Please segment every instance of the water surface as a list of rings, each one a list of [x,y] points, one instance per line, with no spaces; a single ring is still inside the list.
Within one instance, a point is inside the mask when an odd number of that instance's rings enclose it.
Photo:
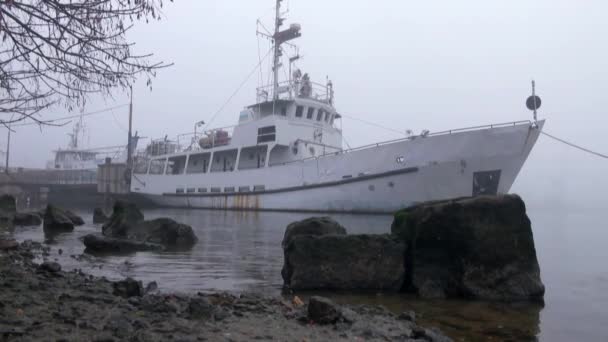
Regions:
[[[608,231],[602,228],[600,215],[596,212],[529,209],[543,281],[546,287],[545,305],[472,302],[454,300],[426,301],[403,295],[372,293],[324,293],[339,302],[352,303],[381,304],[396,312],[414,309],[422,322],[438,326],[452,337],[461,340],[514,340],[571,341],[575,340],[596,341],[608,341],[608,308],[608,267],[605,263],[608,258],[608,250],[603,247],[608,238]],[[280,272],[283,260],[281,242],[286,225],[290,222],[312,216],[305,213],[247,212],[171,209],[156,209],[143,212],[147,219],[164,216],[191,225],[200,240],[190,251],[172,252],[141,252],[118,256],[82,256],[84,248],[78,237],[102,230],[99,225],[88,224],[72,232],[46,237],[41,228],[19,228],[13,233],[18,240],[30,239],[49,243],[55,247],[51,257],[56,258],[67,268],[80,268],[84,271],[114,279],[133,277],[146,282],[157,281],[160,290],[189,293],[212,291],[225,291],[236,292],[251,291],[271,295],[280,295],[282,283]],[[390,231],[391,216],[377,215],[332,215],[331,216],[345,226],[349,233],[385,233]],[[73,209],[88,222],[92,222],[92,212]],[[62,255],[55,253],[58,248],[62,249]],[[302,293],[303,298],[311,294]]]

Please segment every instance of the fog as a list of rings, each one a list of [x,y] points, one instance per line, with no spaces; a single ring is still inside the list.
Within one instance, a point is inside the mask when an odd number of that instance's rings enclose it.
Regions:
[[[425,129],[432,131],[533,118],[523,103],[530,92],[530,80],[534,78],[543,103],[538,117],[547,119],[545,131],[606,154],[608,150],[606,123],[608,65],[607,22],[608,3],[604,1],[517,0],[513,1],[363,1],[284,0],[289,12],[287,23],[301,23],[303,36],[296,41],[304,57],[297,65],[319,83],[328,75],[335,85],[337,110],[341,113],[400,130],[412,129],[416,134]],[[165,5],[164,20],[149,24],[139,23],[130,36],[139,52],[154,52],[157,59],[175,63],[173,67],[159,71],[149,91],[143,79],[134,86],[134,128],[142,136],[157,138],[191,131],[195,121],[210,119],[258,62],[258,40],[255,33],[258,17],[271,28],[273,0],[239,1],[179,0]],[[606,206],[608,160],[589,155],[541,136],[512,190],[523,195],[530,206],[547,207],[558,204],[602,208]],[[63,127],[17,127],[11,141],[11,166],[44,167],[53,149],[67,145],[71,124]],[[126,143],[127,107],[86,118],[90,138],[84,146],[106,146]],[[399,134],[345,118],[343,124],[345,140],[352,146],[399,137]],[[220,126],[235,125],[241,107],[254,103],[259,77],[257,73],[242,88],[212,124]],[[126,95],[118,92],[113,99],[91,98],[84,111],[88,112],[128,102]],[[77,114],[58,107],[44,113],[49,118]],[[269,43],[260,37],[261,54],[265,54]],[[6,139],[2,136],[0,148],[5,149]]]

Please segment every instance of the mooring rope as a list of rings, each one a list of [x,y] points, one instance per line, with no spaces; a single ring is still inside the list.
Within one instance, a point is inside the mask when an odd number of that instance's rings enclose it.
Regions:
[[[572,147],[591,154],[605,159],[608,159],[608,155],[593,151],[575,144],[562,139],[552,135],[544,131],[541,131],[541,133],[557,141],[565,144]]]

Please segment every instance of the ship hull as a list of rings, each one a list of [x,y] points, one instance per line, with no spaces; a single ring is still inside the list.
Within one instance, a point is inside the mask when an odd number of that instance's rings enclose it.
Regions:
[[[410,139],[384,143],[372,146],[301,161],[252,170],[194,175],[137,175],[133,190],[161,206],[195,208],[249,210],[265,210],[384,213],[391,212],[418,202],[485,194],[508,193],[536,141],[545,122],[541,121],[536,125],[528,123],[517,123],[443,133]],[[202,185],[236,189],[232,192],[208,193],[188,193],[188,189],[197,189]],[[257,184],[264,185],[264,190],[241,192],[236,190],[248,185],[253,190]]]

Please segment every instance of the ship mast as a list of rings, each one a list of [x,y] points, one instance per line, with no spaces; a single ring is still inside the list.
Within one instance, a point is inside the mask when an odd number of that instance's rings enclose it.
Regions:
[[[280,47],[280,43],[277,39],[280,28],[282,24],[282,18],[280,18],[280,10],[281,0],[276,0],[275,30],[273,35],[274,41],[274,54],[272,72],[273,70],[273,101],[278,99],[279,76],[278,67],[279,69],[281,51]]]
[[[276,0],[275,30],[272,37],[274,54],[272,71],[273,73],[273,100],[277,100],[279,97],[279,68],[281,67],[280,58],[282,55],[281,45],[286,42],[301,36],[300,29],[300,25],[296,24],[292,24],[287,30],[280,31],[284,18],[281,17],[280,7],[282,0]]]

